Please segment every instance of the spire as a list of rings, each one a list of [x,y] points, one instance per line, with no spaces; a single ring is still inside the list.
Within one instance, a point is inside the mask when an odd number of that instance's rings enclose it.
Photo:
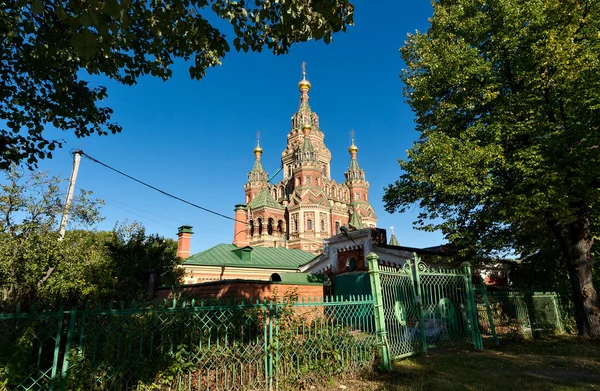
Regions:
[[[355,208],[349,222],[349,226],[357,230],[363,228],[363,225],[359,215],[356,209]]]
[[[304,135],[304,140],[302,145],[300,149],[297,153],[297,160],[299,163],[310,162],[314,162],[318,161],[317,153],[315,152],[314,148],[310,139],[311,126],[309,123],[305,123],[302,128]]]
[[[395,246],[399,246],[399,243],[395,235],[394,230],[394,226],[390,227],[390,228],[392,232],[391,239],[390,237],[389,245]]]
[[[354,179],[365,180],[364,170],[359,167],[357,159],[358,148],[354,142],[355,130],[350,131],[351,139],[351,145],[348,150],[351,156],[350,164],[348,170],[345,174],[348,181]]]
[[[249,181],[267,181],[267,174],[264,170],[262,166],[261,160],[261,156],[264,150],[260,146],[260,130],[257,133],[257,143],[254,149],[255,161],[253,166],[251,170],[248,174]]]

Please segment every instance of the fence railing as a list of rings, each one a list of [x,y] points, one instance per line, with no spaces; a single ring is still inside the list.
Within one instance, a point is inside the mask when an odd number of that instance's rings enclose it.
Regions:
[[[176,390],[269,390],[307,388],[335,375],[352,373],[372,364],[375,356],[380,353],[383,367],[390,368],[392,359],[418,353],[432,347],[458,343],[470,344],[477,349],[483,348],[480,333],[498,343],[499,338],[515,336],[529,338],[563,331],[556,293],[489,292],[484,286],[473,286],[469,267],[453,270],[431,268],[417,260],[401,269],[378,267],[376,254],[369,254],[368,258],[373,296],[328,297],[297,300],[293,293],[275,301],[183,301],[141,306],[132,303],[86,305],[80,308],[48,310],[32,308],[26,312],[0,313],[0,386],[10,390],[134,390],[139,389]]]
[[[563,329],[558,302],[557,293],[539,292],[526,293],[518,292],[488,291],[484,285],[479,285],[476,290],[476,294],[479,324],[482,334],[491,337],[498,344],[500,338],[522,338],[531,339],[550,334],[562,333]]]
[[[2,355],[4,373],[0,373],[0,384],[5,383],[8,389],[31,390],[121,390],[136,389],[153,384],[159,389],[184,390],[205,390],[272,389],[285,388],[290,382],[315,381],[316,372],[324,377],[358,370],[373,362],[376,348],[372,297],[360,296],[347,299],[331,298],[279,303],[263,301],[243,302],[178,302],[141,308],[135,305],[105,306],[87,306],[70,310],[17,312],[10,314],[0,314],[0,351]]]

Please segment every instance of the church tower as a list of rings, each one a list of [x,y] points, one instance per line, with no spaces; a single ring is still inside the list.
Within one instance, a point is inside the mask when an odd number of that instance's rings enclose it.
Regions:
[[[319,126],[319,117],[309,106],[309,92],[312,84],[306,79],[305,63],[302,65],[302,79],[298,84],[300,95],[300,106],[292,117],[292,125],[287,137],[287,145],[281,156],[283,179],[276,184],[269,183],[267,174],[262,167],[261,158],[263,151],[258,140],[255,150],[255,163],[248,175],[248,181],[245,186],[246,204],[236,205],[236,218],[233,244],[240,245],[293,248],[315,253],[321,253],[323,245],[323,240],[339,233],[341,225],[356,229],[366,227],[375,227],[377,219],[368,198],[369,184],[366,180],[364,171],[359,167],[356,157],[358,149],[354,144],[354,133],[352,133],[352,144],[349,150],[351,157],[350,165],[345,174],[345,181],[339,184],[331,178],[331,153],[324,144],[325,137]]]

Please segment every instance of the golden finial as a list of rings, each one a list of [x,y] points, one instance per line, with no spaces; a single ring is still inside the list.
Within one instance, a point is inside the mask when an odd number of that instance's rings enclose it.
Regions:
[[[254,150],[254,154],[258,156],[257,157],[261,155],[263,151],[263,150],[260,146],[260,135],[261,133],[259,129],[256,136],[257,138],[257,144]]]
[[[306,79],[306,62],[302,62],[302,74],[303,78],[302,79],[298,84],[298,86],[301,91],[305,89],[309,91],[311,87],[311,83],[307,80]]]
[[[355,131],[353,128],[350,133],[351,137],[351,145],[349,148],[349,152],[352,154],[356,154],[358,151],[358,147],[355,146],[354,141],[355,135]]]

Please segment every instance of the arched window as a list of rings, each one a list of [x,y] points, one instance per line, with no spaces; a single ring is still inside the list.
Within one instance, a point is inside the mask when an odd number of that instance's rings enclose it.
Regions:
[[[262,220],[260,217],[258,220],[258,234],[259,236],[262,235],[263,227]]]
[[[298,232],[298,221],[296,218],[294,221],[294,231],[297,232]]]
[[[325,222],[326,221],[322,220],[320,222],[320,231],[323,232],[325,231]]]
[[[268,221],[267,231],[268,235],[272,235],[273,234],[273,230],[274,220],[271,218],[269,218]]]
[[[337,191],[337,198],[340,199],[341,199],[341,191],[339,188]]]
[[[281,220],[279,220],[277,224],[277,231],[279,234],[283,234],[283,221]]]
[[[355,198],[356,200],[360,200],[360,194],[359,193],[355,193]]]
[[[341,222],[337,221],[335,223],[335,233],[338,234],[340,233],[340,223]]]
[[[250,236],[253,237],[255,229],[254,225],[254,221],[252,220],[251,219],[249,223],[250,227]]]
[[[282,187],[280,190],[280,196],[282,199],[285,198],[285,188]]]
[[[306,177],[305,182],[308,186],[309,185],[311,184],[311,179],[310,177]]]
[[[309,219],[307,221],[307,230],[312,230],[313,228],[312,221],[313,220]]]

